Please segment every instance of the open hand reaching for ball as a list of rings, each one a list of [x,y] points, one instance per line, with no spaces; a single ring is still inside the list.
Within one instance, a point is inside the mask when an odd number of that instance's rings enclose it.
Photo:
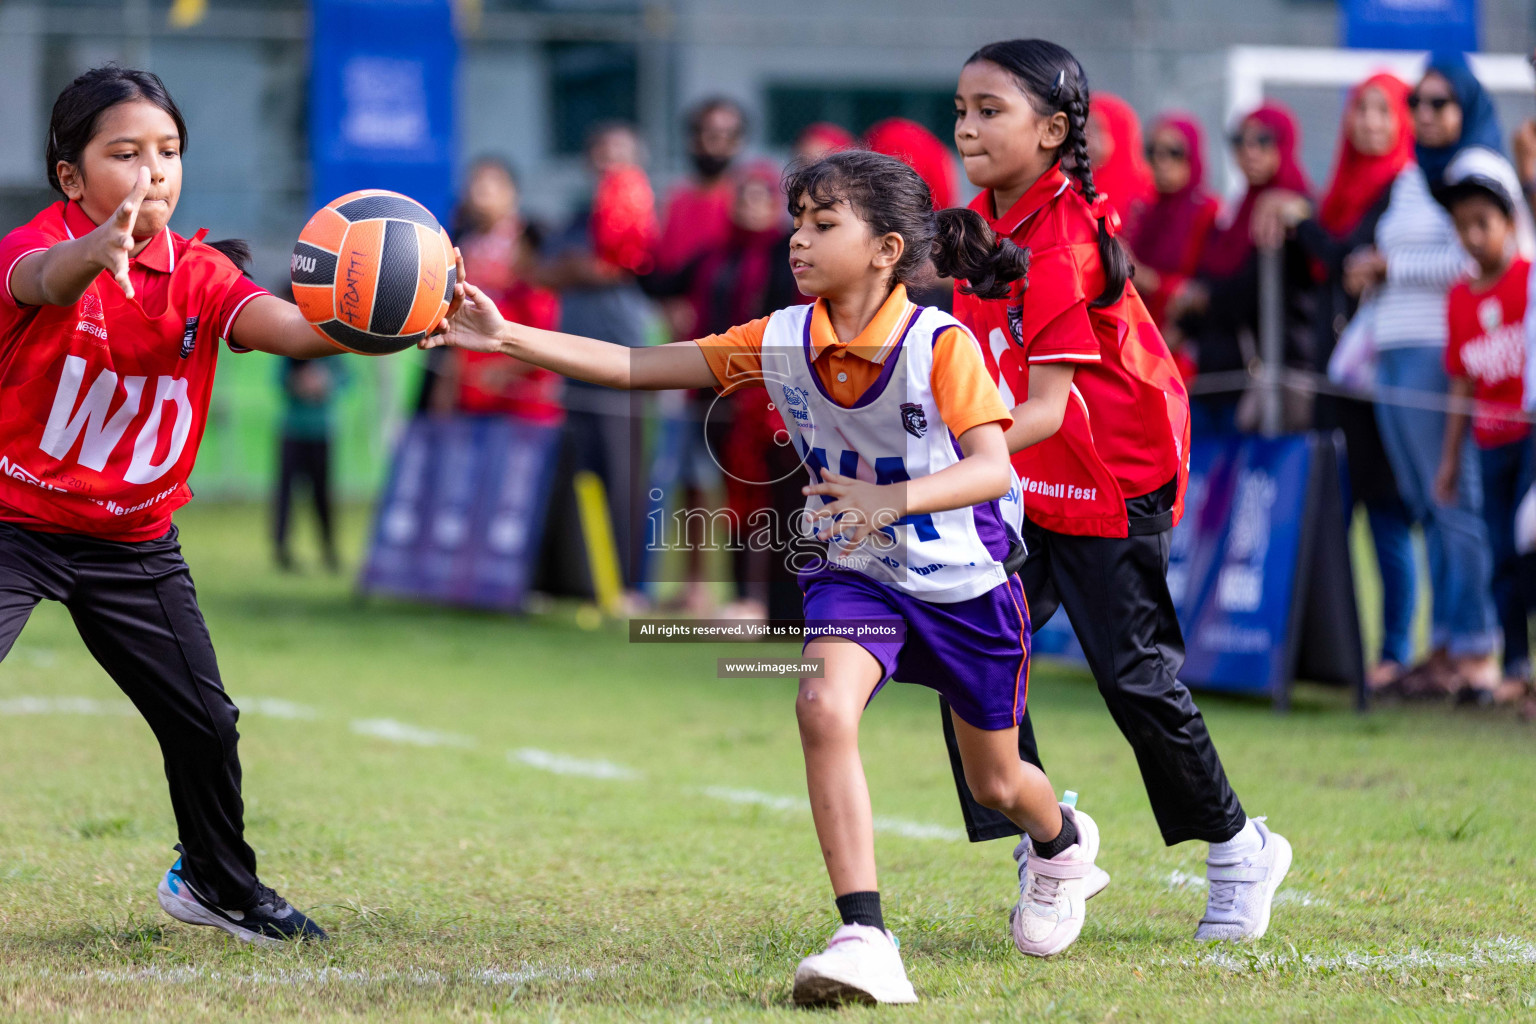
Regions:
[[[419,347],[425,349],[446,346],[481,352],[501,352],[501,335],[508,323],[492,300],[480,289],[466,280],[462,254],[455,247],[456,277],[453,299],[447,313],[436,329],[419,343]]]

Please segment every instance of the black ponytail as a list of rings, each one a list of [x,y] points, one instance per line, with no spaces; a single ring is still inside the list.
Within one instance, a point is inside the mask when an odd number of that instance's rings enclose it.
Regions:
[[[791,216],[799,215],[802,201],[813,207],[827,207],[843,201],[879,236],[894,232],[904,238],[903,254],[893,269],[892,284],[911,282],[930,260],[942,276],[966,280],[962,290],[988,299],[1007,296],[1009,283],[1022,279],[1028,270],[1028,252],[1006,240],[998,242],[980,215],[964,208],[935,211],[929,187],[911,167],[898,159],[864,150],[843,150],[810,164],[792,167],[785,177],[783,187]]]
[[[1045,40],[1031,39],[990,43],[972,54],[966,63],[988,61],[1011,73],[1039,115],[1046,117],[1058,112],[1067,114],[1068,135],[1057,155],[1063,171],[1075,181],[1085,200],[1091,204],[1098,198],[1089,161],[1086,136],[1090,95],[1086,75],[1079,61],[1065,48]],[[1105,215],[1098,218],[1098,250],[1105,279],[1104,291],[1089,304],[1098,309],[1120,301],[1132,272],[1128,252],[1110,232]]]
[[[226,256],[245,277],[250,277],[250,266],[252,259],[252,253],[250,245],[245,239],[224,239],[205,243]]]
[[[932,260],[940,276],[962,280],[959,291],[985,299],[999,299],[1009,296],[1011,282],[1025,280],[1029,266],[1029,252],[1005,238],[998,239],[980,214],[967,208],[951,208],[937,212],[937,230],[932,247]]]
[[[142,100],[157,106],[170,116],[177,129],[181,153],[186,151],[188,136],[183,116],[159,77],[150,72],[125,68],[114,63],[88,70],[72,81],[58,96],[52,110],[45,154],[47,181],[57,192],[64,193],[56,171],[60,161],[78,165],[84,150],[95,134],[100,117],[108,109],[121,103]]]

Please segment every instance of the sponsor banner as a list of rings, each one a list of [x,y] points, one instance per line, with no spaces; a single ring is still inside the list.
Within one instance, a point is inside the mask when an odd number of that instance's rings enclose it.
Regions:
[[[1193,507],[1193,532],[1184,566],[1183,599],[1178,604],[1186,641],[1186,662],[1181,676],[1189,683],[1216,689],[1269,694],[1289,675],[1292,599],[1296,589],[1310,462],[1307,440],[1302,436],[1268,438],[1245,436],[1221,442],[1204,475],[1202,501]],[[1191,518],[1187,502],[1186,524]]]
[[[1366,49],[1412,49],[1477,51],[1479,31],[1478,0],[1343,0],[1340,6],[1342,24],[1341,34],[1345,46]]]
[[[1342,454],[1334,436],[1317,433],[1271,438],[1243,434],[1197,439],[1192,443],[1184,519],[1171,533],[1168,584],[1185,638],[1186,660],[1179,677],[1190,687],[1267,696],[1284,705],[1293,677],[1350,686],[1363,695],[1363,658],[1347,534],[1348,510],[1343,507]],[[1063,612],[1035,633],[1034,652],[1081,657],[1081,649]]]
[[[560,441],[560,428],[521,423],[504,417],[423,417],[410,423],[399,445],[389,480],[380,499],[369,554],[359,581],[361,591],[410,597],[437,602],[507,610],[520,608],[536,564]]]
[[[309,107],[313,203],[316,208],[350,191],[372,188],[388,189],[413,197],[445,222],[451,201],[457,51],[450,0],[314,0]]]

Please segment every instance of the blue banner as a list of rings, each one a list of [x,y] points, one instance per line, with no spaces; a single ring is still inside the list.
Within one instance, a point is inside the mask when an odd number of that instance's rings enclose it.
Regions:
[[[1347,47],[1369,49],[1452,50],[1471,52],[1478,50],[1478,0],[1345,0],[1341,3],[1342,37]]]
[[[399,445],[390,478],[380,499],[369,554],[359,581],[361,591],[410,597],[442,603],[510,610],[520,608],[537,561],[561,434],[560,428],[526,424],[502,417],[423,417],[412,421]]]
[[[1168,584],[1185,639],[1187,657],[1180,678],[1192,687],[1267,696],[1283,705],[1298,671],[1311,680],[1363,687],[1363,664],[1341,486],[1342,465],[1336,439],[1324,434],[1294,435],[1272,439],[1236,434],[1196,439],[1191,448],[1185,515],[1170,537]],[[1064,611],[1035,631],[1034,651],[1082,659],[1081,650]]]
[[[1271,695],[1289,682],[1294,652],[1294,601],[1301,565],[1311,461],[1307,436],[1299,435],[1271,439],[1249,436],[1192,447],[1192,459],[1202,446],[1216,451],[1201,454],[1205,464],[1198,504],[1186,503],[1186,518],[1175,531],[1192,533],[1180,568],[1183,578],[1178,606],[1186,641],[1186,662],[1181,677],[1189,684],[1212,689]]]
[[[316,208],[343,194],[363,188],[384,188],[413,197],[446,223],[451,202],[455,129],[454,95],[457,55],[450,0],[314,0],[310,84],[310,130],[313,202]]]

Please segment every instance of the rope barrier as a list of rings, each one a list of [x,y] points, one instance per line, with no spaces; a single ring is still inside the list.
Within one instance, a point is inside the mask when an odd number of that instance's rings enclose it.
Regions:
[[[1244,392],[1252,388],[1276,385],[1333,397],[1353,399],[1374,404],[1388,405],[1444,413],[1456,413],[1514,422],[1536,423],[1536,413],[1443,393],[1387,386],[1363,389],[1342,385],[1315,371],[1283,367],[1276,374],[1261,366],[1253,370],[1226,371],[1199,375],[1189,384],[1190,395],[1227,394]]]

